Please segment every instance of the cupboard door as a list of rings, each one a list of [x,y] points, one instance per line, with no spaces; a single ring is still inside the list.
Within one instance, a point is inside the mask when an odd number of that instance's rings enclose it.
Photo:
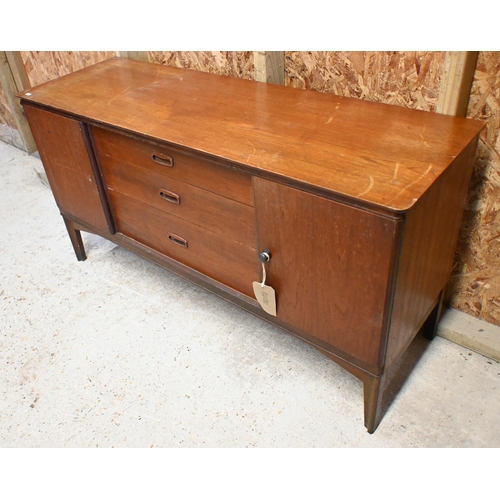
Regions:
[[[81,123],[73,119],[24,104],[24,110],[30,126],[56,202],[61,212],[71,215],[96,228],[108,231],[108,226],[99,193],[85,141]]]
[[[267,278],[266,283],[275,289],[277,301],[277,317],[371,367],[381,366],[383,359],[383,336],[384,318],[396,238],[397,221],[259,178],[254,178],[254,190],[258,247],[258,253],[268,248],[273,256],[266,266]]]

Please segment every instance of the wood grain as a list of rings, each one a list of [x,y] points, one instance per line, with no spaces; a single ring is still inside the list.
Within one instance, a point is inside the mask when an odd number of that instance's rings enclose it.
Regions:
[[[417,333],[436,304],[440,294],[450,278],[452,264],[462,218],[466,193],[472,170],[472,164],[477,144],[477,138],[456,158],[452,165],[406,215],[403,232],[403,241],[399,259],[396,287],[386,363],[391,365],[405,349]]]
[[[474,317],[454,309],[448,309],[444,315],[439,325],[437,334],[442,337],[498,362],[500,362],[500,327]]]
[[[108,225],[86,146],[80,122],[24,104],[24,110],[29,123],[54,196],[60,210],[70,213],[94,226],[109,232]]]
[[[455,116],[466,116],[471,87],[478,56],[478,52],[465,52],[454,51],[446,53],[443,69],[443,73],[440,92],[436,108],[436,112]]]
[[[108,157],[136,166],[146,169],[151,173],[173,178],[221,195],[253,207],[252,181],[250,175],[230,167],[226,167],[222,164],[213,162],[177,148],[170,147],[164,144],[150,141],[140,138],[127,136],[111,131],[93,126],[92,130],[97,150],[102,162]],[[160,156],[173,158],[173,167],[169,168],[161,165],[152,158],[155,154]]]
[[[282,177],[286,177],[307,185],[328,190],[396,211],[403,211],[411,207],[459,153],[463,144],[471,141],[484,125],[466,119],[408,110],[403,108],[238,79],[121,59],[111,59],[102,63],[32,89],[29,96],[22,94],[24,98],[80,116],[87,116],[89,120],[106,123],[197,150]]]
[[[267,265],[267,284],[275,289],[277,297],[277,316],[285,322],[295,326],[369,365],[376,372],[381,363],[380,349],[382,344],[385,306],[389,291],[390,273],[396,237],[396,221],[366,212],[255,177],[254,183],[258,252],[268,248],[272,253],[272,260]]]
[[[252,207],[183,182],[176,179],[144,168],[133,166],[110,157],[101,158],[106,185],[109,191],[114,191],[121,193],[166,212],[200,226],[225,238],[230,239],[250,247],[255,248],[255,235],[254,212]],[[165,200],[160,194],[167,191],[171,192],[179,197],[179,204]]]
[[[254,51],[255,73],[255,80],[261,82],[284,85],[285,81],[285,73],[284,66],[285,60],[283,51]]]
[[[111,191],[110,197],[119,231],[127,236],[216,280],[246,295],[253,297],[252,281],[258,280],[258,261],[255,249],[225,238],[205,229],[166,213],[150,205],[139,202],[127,196]],[[187,248],[179,247],[168,238],[171,233],[187,241]]]

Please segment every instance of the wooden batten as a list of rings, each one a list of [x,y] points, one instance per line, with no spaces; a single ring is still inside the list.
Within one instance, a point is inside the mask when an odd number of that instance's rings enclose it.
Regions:
[[[440,91],[436,109],[437,113],[441,113],[456,116],[466,116],[470,93],[478,56],[478,52],[447,52],[444,63]]]
[[[146,62],[148,62],[148,52],[146,51],[126,51],[124,52],[119,52],[119,56],[122,57],[141,61]]]
[[[285,81],[285,59],[283,51],[254,51],[255,73],[255,78],[257,81],[275,84],[279,84],[284,85]]]
[[[498,362],[500,362],[500,327],[476,318],[455,309],[448,309],[444,314],[440,322],[438,329],[438,335],[451,341]]]
[[[21,55],[20,51],[9,51],[5,53],[16,85],[17,91],[19,92],[30,87],[30,83]]]
[[[3,89],[3,93],[5,101],[4,106],[9,110],[12,121],[13,129],[19,133],[22,144],[15,144],[31,154],[37,149],[27,121],[16,95],[19,90],[24,90],[17,88],[15,75],[17,76],[19,85],[22,85],[22,77],[16,70],[12,71],[7,53],[5,52],[0,52],[0,85]]]

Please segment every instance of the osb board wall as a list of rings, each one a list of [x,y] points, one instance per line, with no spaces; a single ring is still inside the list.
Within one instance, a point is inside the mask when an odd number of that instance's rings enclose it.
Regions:
[[[148,52],[148,58],[149,62],[189,69],[254,80],[255,76],[254,57],[251,51],[230,52],[212,51],[182,52]]]
[[[8,126],[12,128],[16,128],[15,120],[8,100],[4,90],[0,84],[0,124]]]
[[[17,129],[17,125],[11,108],[4,89],[0,85],[0,140],[16,146],[22,148],[22,140],[19,132]]]
[[[96,51],[26,51],[20,53],[31,85],[34,86],[70,73],[115,56],[116,52]]]
[[[486,121],[486,131],[482,133],[469,193],[449,294],[452,307],[500,326],[500,143],[500,52],[480,52],[474,78],[468,110],[469,117]]]
[[[349,97],[353,97],[429,111],[435,111],[445,56],[445,52],[323,52],[285,52],[285,85],[333,93]]]

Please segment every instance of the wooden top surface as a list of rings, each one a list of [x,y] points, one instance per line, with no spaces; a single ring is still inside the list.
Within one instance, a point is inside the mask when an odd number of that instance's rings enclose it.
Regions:
[[[485,125],[481,122],[321,93],[124,59],[111,59],[18,94],[23,100],[61,110],[67,113],[187,147],[298,181],[323,190],[328,190],[397,212],[408,210],[422,194]]]

